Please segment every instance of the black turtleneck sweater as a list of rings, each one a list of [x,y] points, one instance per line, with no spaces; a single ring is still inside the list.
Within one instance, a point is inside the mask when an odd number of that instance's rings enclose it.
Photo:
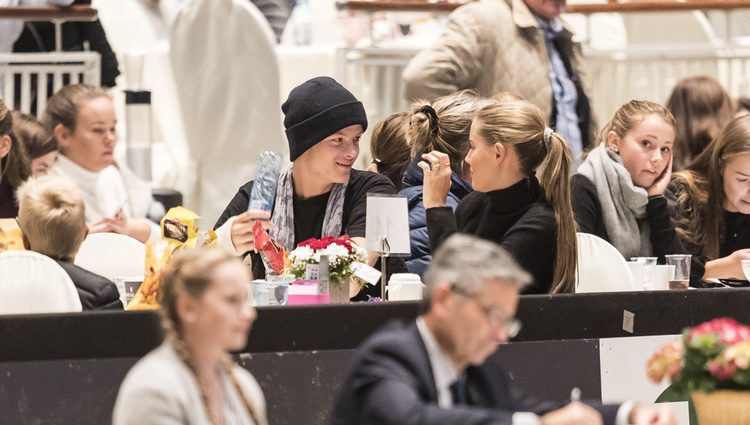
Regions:
[[[456,231],[475,235],[498,244],[508,251],[523,268],[533,275],[533,283],[524,289],[523,293],[546,293],[550,292],[554,271],[554,263],[556,256],[556,223],[553,207],[545,200],[543,192],[535,176],[523,180],[505,189],[484,193],[474,192],[462,199],[456,210],[455,217],[449,207],[427,208],[427,225],[432,253],[446,239]]]

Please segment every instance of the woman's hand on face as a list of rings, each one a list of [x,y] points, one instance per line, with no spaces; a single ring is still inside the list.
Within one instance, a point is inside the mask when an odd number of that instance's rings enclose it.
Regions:
[[[659,177],[658,177],[650,187],[646,188],[648,196],[655,196],[662,195],[665,191],[671,180],[672,173],[673,155],[670,155],[670,158],[666,167]]]
[[[261,220],[262,227],[267,230],[271,228],[270,213],[259,210],[250,210],[236,216],[234,220],[230,231],[232,244],[239,253],[245,253],[251,251],[257,252],[256,248],[254,244],[253,226],[256,220]]]
[[[451,185],[451,170],[449,158],[445,153],[435,151],[421,155],[423,160],[418,163],[424,174],[423,185],[423,203],[425,208],[445,207],[446,203],[446,199]]]

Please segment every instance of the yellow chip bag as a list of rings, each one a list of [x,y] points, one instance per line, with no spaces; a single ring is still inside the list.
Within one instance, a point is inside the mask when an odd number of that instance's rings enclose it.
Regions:
[[[15,219],[0,219],[0,252],[14,250],[24,250],[23,240],[21,231]]]
[[[201,218],[195,213],[183,207],[172,207],[161,220],[162,238],[174,245],[179,246],[186,246],[192,248],[196,246],[198,231],[196,221]]]
[[[164,270],[166,266],[179,246],[164,240],[146,243],[146,271],[144,280],[140,287],[127,306],[128,310],[158,309],[159,307],[157,296]]]

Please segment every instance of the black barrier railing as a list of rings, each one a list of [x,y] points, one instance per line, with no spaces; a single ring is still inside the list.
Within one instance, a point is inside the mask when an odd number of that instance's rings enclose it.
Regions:
[[[515,340],[519,342],[675,334],[680,333],[682,329],[716,317],[728,316],[750,324],[750,289],[701,289],[686,291],[663,291],[521,297],[517,316],[523,323],[523,329]],[[162,339],[158,315],[154,312],[103,312],[22,316],[0,316],[0,362],[87,358],[140,357],[156,346]],[[293,352],[354,349],[376,329],[394,318],[411,320],[418,314],[419,306],[415,301],[395,303],[276,307],[260,308],[248,345],[243,352],[254,353]],[[625,310],[633,314],[633,333],[623,330],[623,318]]]

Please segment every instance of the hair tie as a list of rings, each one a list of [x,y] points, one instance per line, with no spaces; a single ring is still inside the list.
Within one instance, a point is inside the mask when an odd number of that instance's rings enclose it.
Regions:
[[[429,105],[423,105],[419,110],[419,112],[423,113],[428,116],[430,127],[430,131],[432,135],[437,136],[438,132],[438,118],[437,113],[433,107]]]
[[[555,133],[553,129],[549,127],[545,127],[544,131],[543,140],[544,143],[547,150],[550,151],[551,149],[552,134]]]

